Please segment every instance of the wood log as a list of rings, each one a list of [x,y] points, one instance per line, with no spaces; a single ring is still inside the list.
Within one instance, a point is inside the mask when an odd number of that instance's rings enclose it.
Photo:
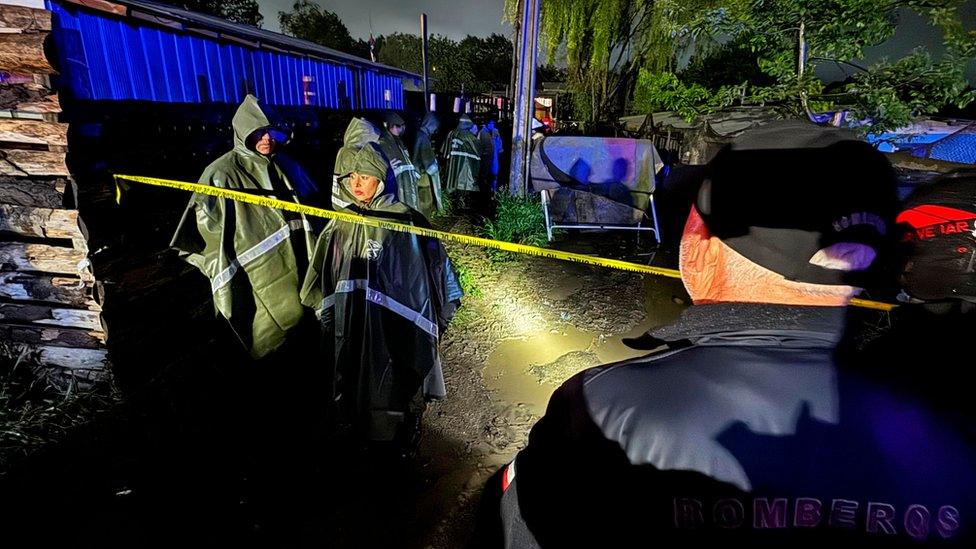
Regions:
[[[11,149],[2,149],[0,153],[0,175],[15,176],[69,176],[65,162],[66,154],[62,152],[38,151]]]
[[[0,323],[0,340],[32,345],[51,345],[90,349],[105,349],[105,334],[101,332],[66,328],[37,326],[11,325]]]
[[[48,208],[63,208],[65,204],[65,193],[69,183],[67,179],[59,178],[42,179],[4,176],[0,176],[0,203],[20,206]]]
[[[37,114],[44,120],[54,122],[58,122],[57,114],[61,112],[61,108],[57,94],[49,94],[35,101],[27,101],[18,104],[15,113],[20,113]]]
[[[95,289],[92,281],[85,281],[75,278],[51,276],[14,272],[0,272],[0,298],[8,300],[40,302],[87,309],[96,311],[100,309],[94,298]]]
[[[20,105],[40,102],[49,96],[54,95],[53,91],[40,84],[34,83],[4,82],[0,84],[0,109],[14,113]]]
[[[127,8],[123,5],[103,0],[66,0],[67,2],[106,12],[116,15],[125,16],[128,12]]]
[[[23,271],[39,273],[66,274],[77,276],[83,280],[93,280],[86,251],[72,248],[51,246],[43,244],[8,243],[0,242],[0,271]]]
[[[0,72],[0,77],[2,77],[5,84],[30,84],[35,83],[34,75],[26,74],[15,74],[7,72]]]
[[[100,349],[80,349],[52,346],[37,346],[36,348],[40,353],[40,363],[44,365],[57,366],[71,370],[105,370],[107,365],[107,351]]]
[[[38,83],[17,84],[11,83],[1,83],[0,88],[0,109],[16,111],[26,109],[33,105],[44,111],[60,112],[60,106],[56,94],[50,88]]]
[[[56,308],[41,305],[6,303],[0,303],[0,322],[7,323],[29,323],[63,327],[79,328],[96,332],[103,332],[99,311]]]
[[[0,33],[0,70],[18,73],[29,73],[50,74],[55,72],[45,56],[44,43],[48,32],[19,34]]]
[[[67,146],[67,124],[61,124],[50,122],[9,119],[0,119],[0,145],[10,144],[15,145],[20,144],[32,146],[41,146],[63,152]]]
[[[0,32],[21,32],[52,31],[52,15],[50,11],[22,6],[4,5],[0,5]]]
[[[75,247],[88,248],[79,225],[77,210],[38,208],[0,204],[0,233],[11,233],[15,235],[39,238],[62,239],[70,239],[75,242]]]

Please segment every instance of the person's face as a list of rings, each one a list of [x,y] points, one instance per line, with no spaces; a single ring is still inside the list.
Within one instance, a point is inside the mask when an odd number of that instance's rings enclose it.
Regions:
[[[272,154],[277,147],[277,143],[271,136],[270,132],[264,131],[255,144],[255,149],[258,153],[266,156]]]
[[[401,136],[404,130],[404,126],[400,125],[392,125],[388,127],[391,134],[397,137]]]
[[[351,178],[350,185],[352,191],[355,197],[361,202],[370,202],[375,195],[380,182],[376,177],[360,174],[353,172],[350,177]]]

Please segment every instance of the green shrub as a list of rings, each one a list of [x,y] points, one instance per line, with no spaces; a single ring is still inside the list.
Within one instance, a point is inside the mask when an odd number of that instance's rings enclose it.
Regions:
[[[453,193],[449,193],[442,191],[442,198],[443,208],[436,210],[430,215],[430,220],[433,221],[453,216],[457,208],[455,204],[456,199]]]
[[[455,261],[453,264],[458,277],[458,281],[465,295],[466,296],[477,297],[481,295],[482,293],[480,289],[476,284],[470,270],[467,266],[460,264]]]
[[[523,197],[512,195],[506,192],[500,192],[495,196],[496,210],[494,219],[486,220],[483,229],[484,235],[490,239],[534,246],[545,246],[547,242],[544,216],[541,204],[536,196]],[[516,254],[496,250],[488,249],[489,256],[496,261],[504,261],[516,259]]]

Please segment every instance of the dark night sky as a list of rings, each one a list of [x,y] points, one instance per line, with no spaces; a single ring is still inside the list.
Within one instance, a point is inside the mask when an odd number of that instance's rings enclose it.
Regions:
[[[501,22],[503,0],[318,0],[321,6],[336,13],[345,23],[354,38],[367,38],[370,32],[370,18],[374,35],[389,34],[396,31],[419,34],[419,14],[424,10],[428,15],[431,33],[459,38],[469,34],[483,36],[493,33],[512,34],[512,27]],[[905,13],[895,36],[884,44],[870,49],[866,62],[874,62],[884,56],[895,58],[908,52],[917,45],[927,48],[936,56],[942,51],[939,33],[925,23],[924,19],[912,13]],[[264,28],[279,32],[278,12],[291,9],[294,0],[258,0],[264,18]],[[963,19],[968,28],[976,28],[976,0],[967,0],[961,11]],[[968,71],[970,82],[976,83],[976,62],[972,62]]]
[[[483,36],[493,33],[510,35],[513,31],[511,26],[501,24],[503,0],[318,0],[319,5],[337,14],[343,21],[354,38],[369,37],[371,17],[373,34],[390,34],[396,31],[419,34],[419,17],[421,12],[428,13],[429,32],[459,38],[469,34]],[[289,11],[295,0],[258,0],[264,18],[264,28],[279,32],[278,11]]]

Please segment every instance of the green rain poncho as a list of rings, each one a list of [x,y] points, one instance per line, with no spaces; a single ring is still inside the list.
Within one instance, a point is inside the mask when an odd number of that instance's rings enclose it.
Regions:
[[[238,337],[254,358],[264,357],[282,344],[288,331],[299,323],[304,311],[300,301],[300,271],[304,272],[312,242],[308,223],[302,215],[213,197],[193,194],[171,243],[185,260],[196,267],[210,279],[216,312],[227,320]],[[272,124],[254,96],[248,95],[233,117],[234,149],[217,159],[204,170],[198,182],[216,187],[274,195],[281,200],[292,200],[292,182],[279,165],[276,155],[267,158],[247,146],[248,138],[259,129],[272,129]]]
[[[334,414],[339,424],[353,426],[362,438],[383,441],[393,439],[408,413],[414,413],[418,397],[441,398],[446,394],[438,349],[439,337],[450,321],[461,297],[461,290],[452,266],[438,240],[333,220],[319,237],[302,291],[302,303],[315,309],[321,320],[325,366],[332,380],[326,402],[335,402]],[[368,216],[389,219],[408,224],[422,223],[423,217],[397,200],[388,175],[371,201],[364,203],[357,201],[349,190],[349,178],[340,179],[341,196],[350,204],[344,209]],[[373,147],[365,147],[357,153],[354,171],[375,176],[389,173],[385,159]]]
[[[397,183],[397,194],[399,201],[415,210],[419,210],[418,181],[421,175],[413,164],[410,156],[401,139],[391,133],[388,129],[384,129],[379,140],[380,147],[388,160]],[[398,116],[393,116],[393,120],[402,125],[404,121]]]
[[[340,180],[347,177],[355,168],[357,153],[364,147],[368,145],[379,150],[379,132],[373,124],[362,118],[353,118],[348,125],[344,135],[343,146],[337,153],[333,173],[332,203],[335,209],[344,209],[357,200],[348,192],[348,188],[339,184]]]
[[[432,146],[431,137],[438,129],[438,123],[436,116],[432,113],[428,113],[423,120],[416,136],[413,153],[414,163],[422,175],[418,183],[419,211],[429,218],[434,212],[443,208],[443,202],[441,194],[441,182],[438,162]]]
[[[480,164],[480,144],[476,135],[471,132],[473,125],[472,121],[466,116],[462,116],[456,129],[449,134],[441,153],[447,160],[446,188],[449,193],[455,190],[470,191],[478,191],[478,180]]]

